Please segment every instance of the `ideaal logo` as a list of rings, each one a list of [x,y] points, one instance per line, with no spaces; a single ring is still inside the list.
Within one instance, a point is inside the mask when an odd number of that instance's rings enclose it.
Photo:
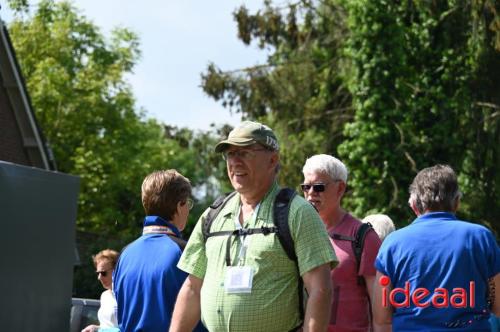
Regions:
[[[421,287],[415,289],[410,294],[410,281],[405,282],[404,288],[394,288],[389,292],[387,287],[390,283],[390,279],[386,276],[382,276],[379,280],[379,284],[383,287],[382,292],[382,303],[383,307],[388,307],[389,302],[392,307],[397,308],[410,307],[410,301],[417,307],[423,308],[431,306],[431,305],[436,308],[448,308],[450,305],[454,308],[464,308],[468,306],[471,308],[475,308],[475,285],[474,281],[469,282],[469,289],[461,288],[453,288],[451,293],[445,288],[437,288],[432,291]],[[431,293],[432,295],[430,300],[424,301]],[[400,300],[402,296],[404,301],[396,301],[396,297]]]

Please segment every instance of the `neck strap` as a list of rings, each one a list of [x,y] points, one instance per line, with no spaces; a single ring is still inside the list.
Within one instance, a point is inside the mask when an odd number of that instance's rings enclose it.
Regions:
[[[181,237],[181,233],[175,225],[162,218],[158,216],[145,216],[144,223],[143,234],[145,234],[144,230],[146,230],[146,233],[150,233],[154,232],[161,233],[168,231],[172,233],[177,237]]]

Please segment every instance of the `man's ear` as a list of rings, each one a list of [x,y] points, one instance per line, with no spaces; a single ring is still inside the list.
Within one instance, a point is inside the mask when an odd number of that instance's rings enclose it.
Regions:
[[[413,212],[414,212],[417,217],[419,217],[421,214],[417,207],[415,200],[410,200],[410,206]]]
[[[454,203],[453,211],[454,213],[459,209],[460,203],[460,197],[457,197]]]
[[[179,201],[177,204],[176,209],[172,217],[172,219],[170,222],[174,225],[181,231],[183,230],[183,227],[182,220],[180,220],[180,212],[184,204],[188,204],[185,201],[183,205],[183,203]]]
[[[173,215],[173,218],[171,219],[176,219],[177,217],[180,213],[180,209],[181,209],[183,205],[181,201],[180,201],[177,203],[176,210]]]
[[[344,195],[347,185],[346,184],[344,181],[339,181],[338,190],[338,194],[342,196]]]
[[[271,165],[273,169],[278,165],[280,159],[279,152],[278,154],[275,150],[273,153],[272,151],[271,160]]]

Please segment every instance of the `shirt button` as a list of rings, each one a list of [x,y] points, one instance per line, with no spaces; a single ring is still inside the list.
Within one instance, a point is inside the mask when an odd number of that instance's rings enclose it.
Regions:
[[[220,286],[223,287],[224,285],[223,281],[221,284],[220,282]]]
[[[221,314],[221,310],[219,308],[217,311],[218,314]]]

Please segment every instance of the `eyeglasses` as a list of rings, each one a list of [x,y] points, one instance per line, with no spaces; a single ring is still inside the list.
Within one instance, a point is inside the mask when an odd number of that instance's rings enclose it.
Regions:
[[[188,206],[188,209],[191,210],[193,208],[194,204],[194,202],[192,198],[187,198],[186,202]]]
[[[302,184],[300,185],[303,192],[307,192],[312,188],[314,192],[324,192],[327,184],[325,183],[317,183],[313,184]]]
[[[109,271],[106,270],[104,271],[96,271],[97,276],[107,277],[105,276],[107,276],[107,272]]]
[[[225,161],[237,157],[243,160],[250,160],[254,158],[255,156],[255,152],[260,151],[271,151],[267,149],[246,149],[244,150],[240,150],[226,151],[222,152],[222,156]]]

